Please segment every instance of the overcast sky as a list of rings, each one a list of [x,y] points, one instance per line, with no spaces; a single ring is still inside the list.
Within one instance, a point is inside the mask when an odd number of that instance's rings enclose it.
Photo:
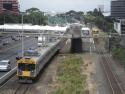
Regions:
[[[38,8],[42,11],[50,11],[63,12],[71,10],[82,11],[93,10],[93,9],[98,7],[98,5],[104,5],[105,9],[106,10],[110,10],[110,0],[19,0],[20,4],[20,8],[22,12],[23,11],[29,8],[34,7]]]

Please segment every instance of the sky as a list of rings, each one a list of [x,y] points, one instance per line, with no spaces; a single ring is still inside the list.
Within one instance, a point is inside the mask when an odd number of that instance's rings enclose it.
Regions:
[[[110,0],[19,0],[20,5],[20,9],[21,11],[25,11],[26,9],[34,7],[38,8],[42,11],[47,12],[52,11],[61,12],[65,12],[71,10],[80,11],[84,11],[93,10],[93,9],[98,7],[98,5],[104,5],[104,9],[107,11],[110,11]]]

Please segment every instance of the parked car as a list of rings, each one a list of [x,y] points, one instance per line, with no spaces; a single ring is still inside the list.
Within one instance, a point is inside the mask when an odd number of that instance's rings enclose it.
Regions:
[[[5,42],[3,42],[3,44],[4,46],[9,44],[9,42],[7,41]]]
[[[1,60],[0,63],[0,71],[10,71],[11,69],[10,60]]]

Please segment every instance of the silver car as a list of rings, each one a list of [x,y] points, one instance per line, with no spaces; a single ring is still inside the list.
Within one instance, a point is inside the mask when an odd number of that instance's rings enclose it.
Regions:
[[[11,70],[10,61],[8,60],[1,60],[0,63],[0,71],[10,71]]]

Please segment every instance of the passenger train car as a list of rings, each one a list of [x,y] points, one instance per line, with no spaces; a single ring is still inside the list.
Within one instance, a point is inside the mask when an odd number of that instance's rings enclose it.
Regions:
[[[90,28],[86,27],[83,27],[81,30],[81,34],[82,36],[86,36],[90,35]]]
[[[49,43],[48,46],[43,48],[44,47],[39,47],[38,49],[34,50],[29,50],[25,52],[25,56],[21,59],[17,61],[17,74],[19,81],[19,82],[24,83],[32,83],[34,79],[38,76],[40,72],[48,61],[50,60],[52,56],[54,56],[57,51],[59,51],[60,47],[60,42],[61,44],[60,40],[57,40],[57,41],[53,43]]]

